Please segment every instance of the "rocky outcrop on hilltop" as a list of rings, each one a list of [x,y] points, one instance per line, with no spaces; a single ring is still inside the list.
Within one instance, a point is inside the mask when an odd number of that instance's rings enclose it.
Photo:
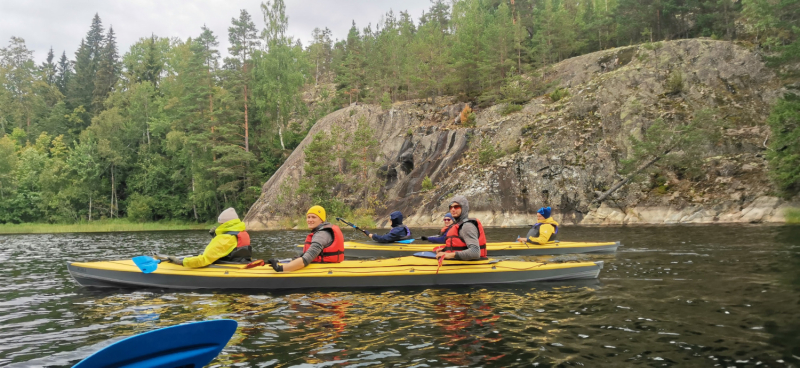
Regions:
[[[602,51],[566,60],[545,70],[542,80],[569,92],[557,101],[545,95],[531,99],[520,111],[503,116],[503,104],[476,110],[475,127],[465,127],[454,122],[464,105],[450,98],[437,98],[435,103],[416,101],[397,102],[389,109],[359,104],[344,108],[321,119],[275,175],[263,186],[261,196],[244,219],[252,230],[273,227],[281,217],[301,213],[286,197],[292,195],[303,172],[304,148],[315,133],[338,126],[347,131],[355,131],[358,119],[366,119],[381,145],[381,168],[374,172],[383,185],[379,197],[384,204],[376,214],[382,218],[393,210],[403,211],[409,225],[438,225],[451,195],[462,194],[470,199],[471,213],[490,226],[516,226],[532,223],[537,207],[549,205],[562,223],[593,224],[756,222],[782,222],[786,203],[776,197],[767,176],[765,154],[769,131],[765,124],[771,102],[780,94],[780,87],[775,76],[756,53],[729,42],[697,39],[666,42],[655,47],[633,46]],[[657,173],[624,186],[600,204],[595,201],[599,194],[621,179],[620,162],[631,155],[631,136],[637,137],[657,119],[675,125],[692,119],[702,110],[713,111],[714,118],[721,123],[722,139],[703,156],[701,174],[688,179],[680,170],[662,169]],[[423,191],[422,182],[427,175],[435,188]],[[669,81],[676,73],[682,80],[677,90]]]

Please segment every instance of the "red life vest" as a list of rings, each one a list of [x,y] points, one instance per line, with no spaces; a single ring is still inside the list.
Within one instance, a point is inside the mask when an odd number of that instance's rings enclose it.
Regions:
[[[314,229],[307,237],[304,244],[303,252],[307,252],[310,247],[313,236],[316,232],[323,230],[331,233],[333,237],[333,243],[324,249],[318,257],[313,260],[313,263],[341,263],[344,259],[344,246],[343,235],[339,227],[331,224],[326,225],[322,225]]]
[[[245,231],[238,232],[234,231],[229,231],[231,232],[226,232],[223,234],[232,235],[233,235],[237,237],[237,248],[239,248],[252,245],[251,244],[250,237],[248,233]]]
[[[460,223],[452,226],[446,234],[446,244],[442,250],[445,252],[454,252],[467,250],[468,246],[460,236],[460,230],[462,223]],[[480,221],[476,219],[468,219],[463,223],[469,222],[473,223],[478,228],[479,234],[480,257],[483,258],[487,257],[486,240],[484,230]]]

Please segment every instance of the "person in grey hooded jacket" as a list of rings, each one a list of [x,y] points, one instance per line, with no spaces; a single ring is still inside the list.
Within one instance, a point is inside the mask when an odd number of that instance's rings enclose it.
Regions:
[[[459,251],[448,251],[447,248],[451,243],[449,239],[447,245],[444,249],[437,251],[437,258],[464,260],[476,260],[485,257],[485,242],[485,236],[482,232],[482,226],[479,221],[469,218],[469,204],[465,196],[457,195],[450,200],[449,210],[455,221],[454,227],[458,228],[456,238],[461,242],[466,244],[467,249]]]
[[[407,226],[403,224],[403,214],[399,211],[393,211],[390,215],[392,229],[388,233],[383,235],[371,234],[368,235],[372,240],[381,243],[390,243],[411,238],[411,230]]]

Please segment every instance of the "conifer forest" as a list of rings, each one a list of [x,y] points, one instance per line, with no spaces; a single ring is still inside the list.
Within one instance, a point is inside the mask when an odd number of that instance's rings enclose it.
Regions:
[[[145,32],[127,51],[119,49],[113,25],[104,23],[100,13],[85,21],[88,29],[74,56],[58,50],[34,50],[48,55],[45,62],[37,64],[23,37],[13,37],[0,47],[0,223],[68,223],[117,218],[139,221],[176,220],[206,223],[229,205],[246,210],[259,196],[261,187],[300,143],[317,120],[331,112],[357,102],[390,107],[393,102],[447,95],[481,106],[503,103],[520,104],[544,92],[536,84],[537,73],[564,59],[614,47],[684,38],[706,37],[744,44],[759,51],[776,68],[800,60],[800,0],[476,0],[434,1],[421,16],[389,11],[371,24],[353,24],[345,38],[336,40],[324,24],[314,30],[309,45],[288,34],[284,0],[261,3],[262,15],[232,9],[227,34],[216,34],[199,23],[196,34],[169,39]],[[800,102],[792,94],[780,99],[769,121],[782,147],[769,157],[778,186],[790,192],[800,190]],[[231,45],[227,50],[220,50],[220,39],[226,36]]]

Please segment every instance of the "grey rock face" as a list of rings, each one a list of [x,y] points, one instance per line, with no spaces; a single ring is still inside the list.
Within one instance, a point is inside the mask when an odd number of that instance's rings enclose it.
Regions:
[[[728,42],[695,39],[667,42],[653,50],[633,46],[598,52],[566,60],[549,69],[541,83],[550,82],[568,90],[569,95],[554,103],[546,96],[532,98],[520,111],[503,116],[500,105],[477,110],[476,127],[466,128],[453,121],[464,105],[449,98],[437,98],[435,103],[416,101],[397,102],[388,112],[377,106],[359,104],[335,112],[320,120],[286,162],[262,188],[262,194],[244,219],[250,229],[272,228],[281,217],[304,212],[287,195],[303,175],[304,149],[315,132],[338,126],[353,132],[361,116],[368,121],[380,143],[383,166],[374,173],[381,181],[379,217],[398,209],[406,215],[405,224],[439,226],[448,200],[454,194],[465,195],[470,201],[472,217],[478,217],[487,226],[520,226],[534,222],[537,208],[551,205],[555,218],[562,223],[598,224],[750,222],[781,222],[787,205],[769,194],[774,191],[766,175],[765,142],[770,132],[764,123],[780,87],[774,75],[753,52]],[[708,156],[703,162],[700,178],[686,178],[678,171],[666,169],[660,173],[667,181],[656,190],[648,180],[627,184],[600,205],[592,200],[620,179],[620,161],[630,156],[631,136],[638,137],[657,118],[674,125],[687,122],[702,109],[712,109],[724,125],[722,143],[708,149]],[[667,79],[678,72],[683,80],[679,93],[667,88]],[[422,191],[422,180],[428,175],[436,189]],[[358,204],[357,197],[347,203]]]

